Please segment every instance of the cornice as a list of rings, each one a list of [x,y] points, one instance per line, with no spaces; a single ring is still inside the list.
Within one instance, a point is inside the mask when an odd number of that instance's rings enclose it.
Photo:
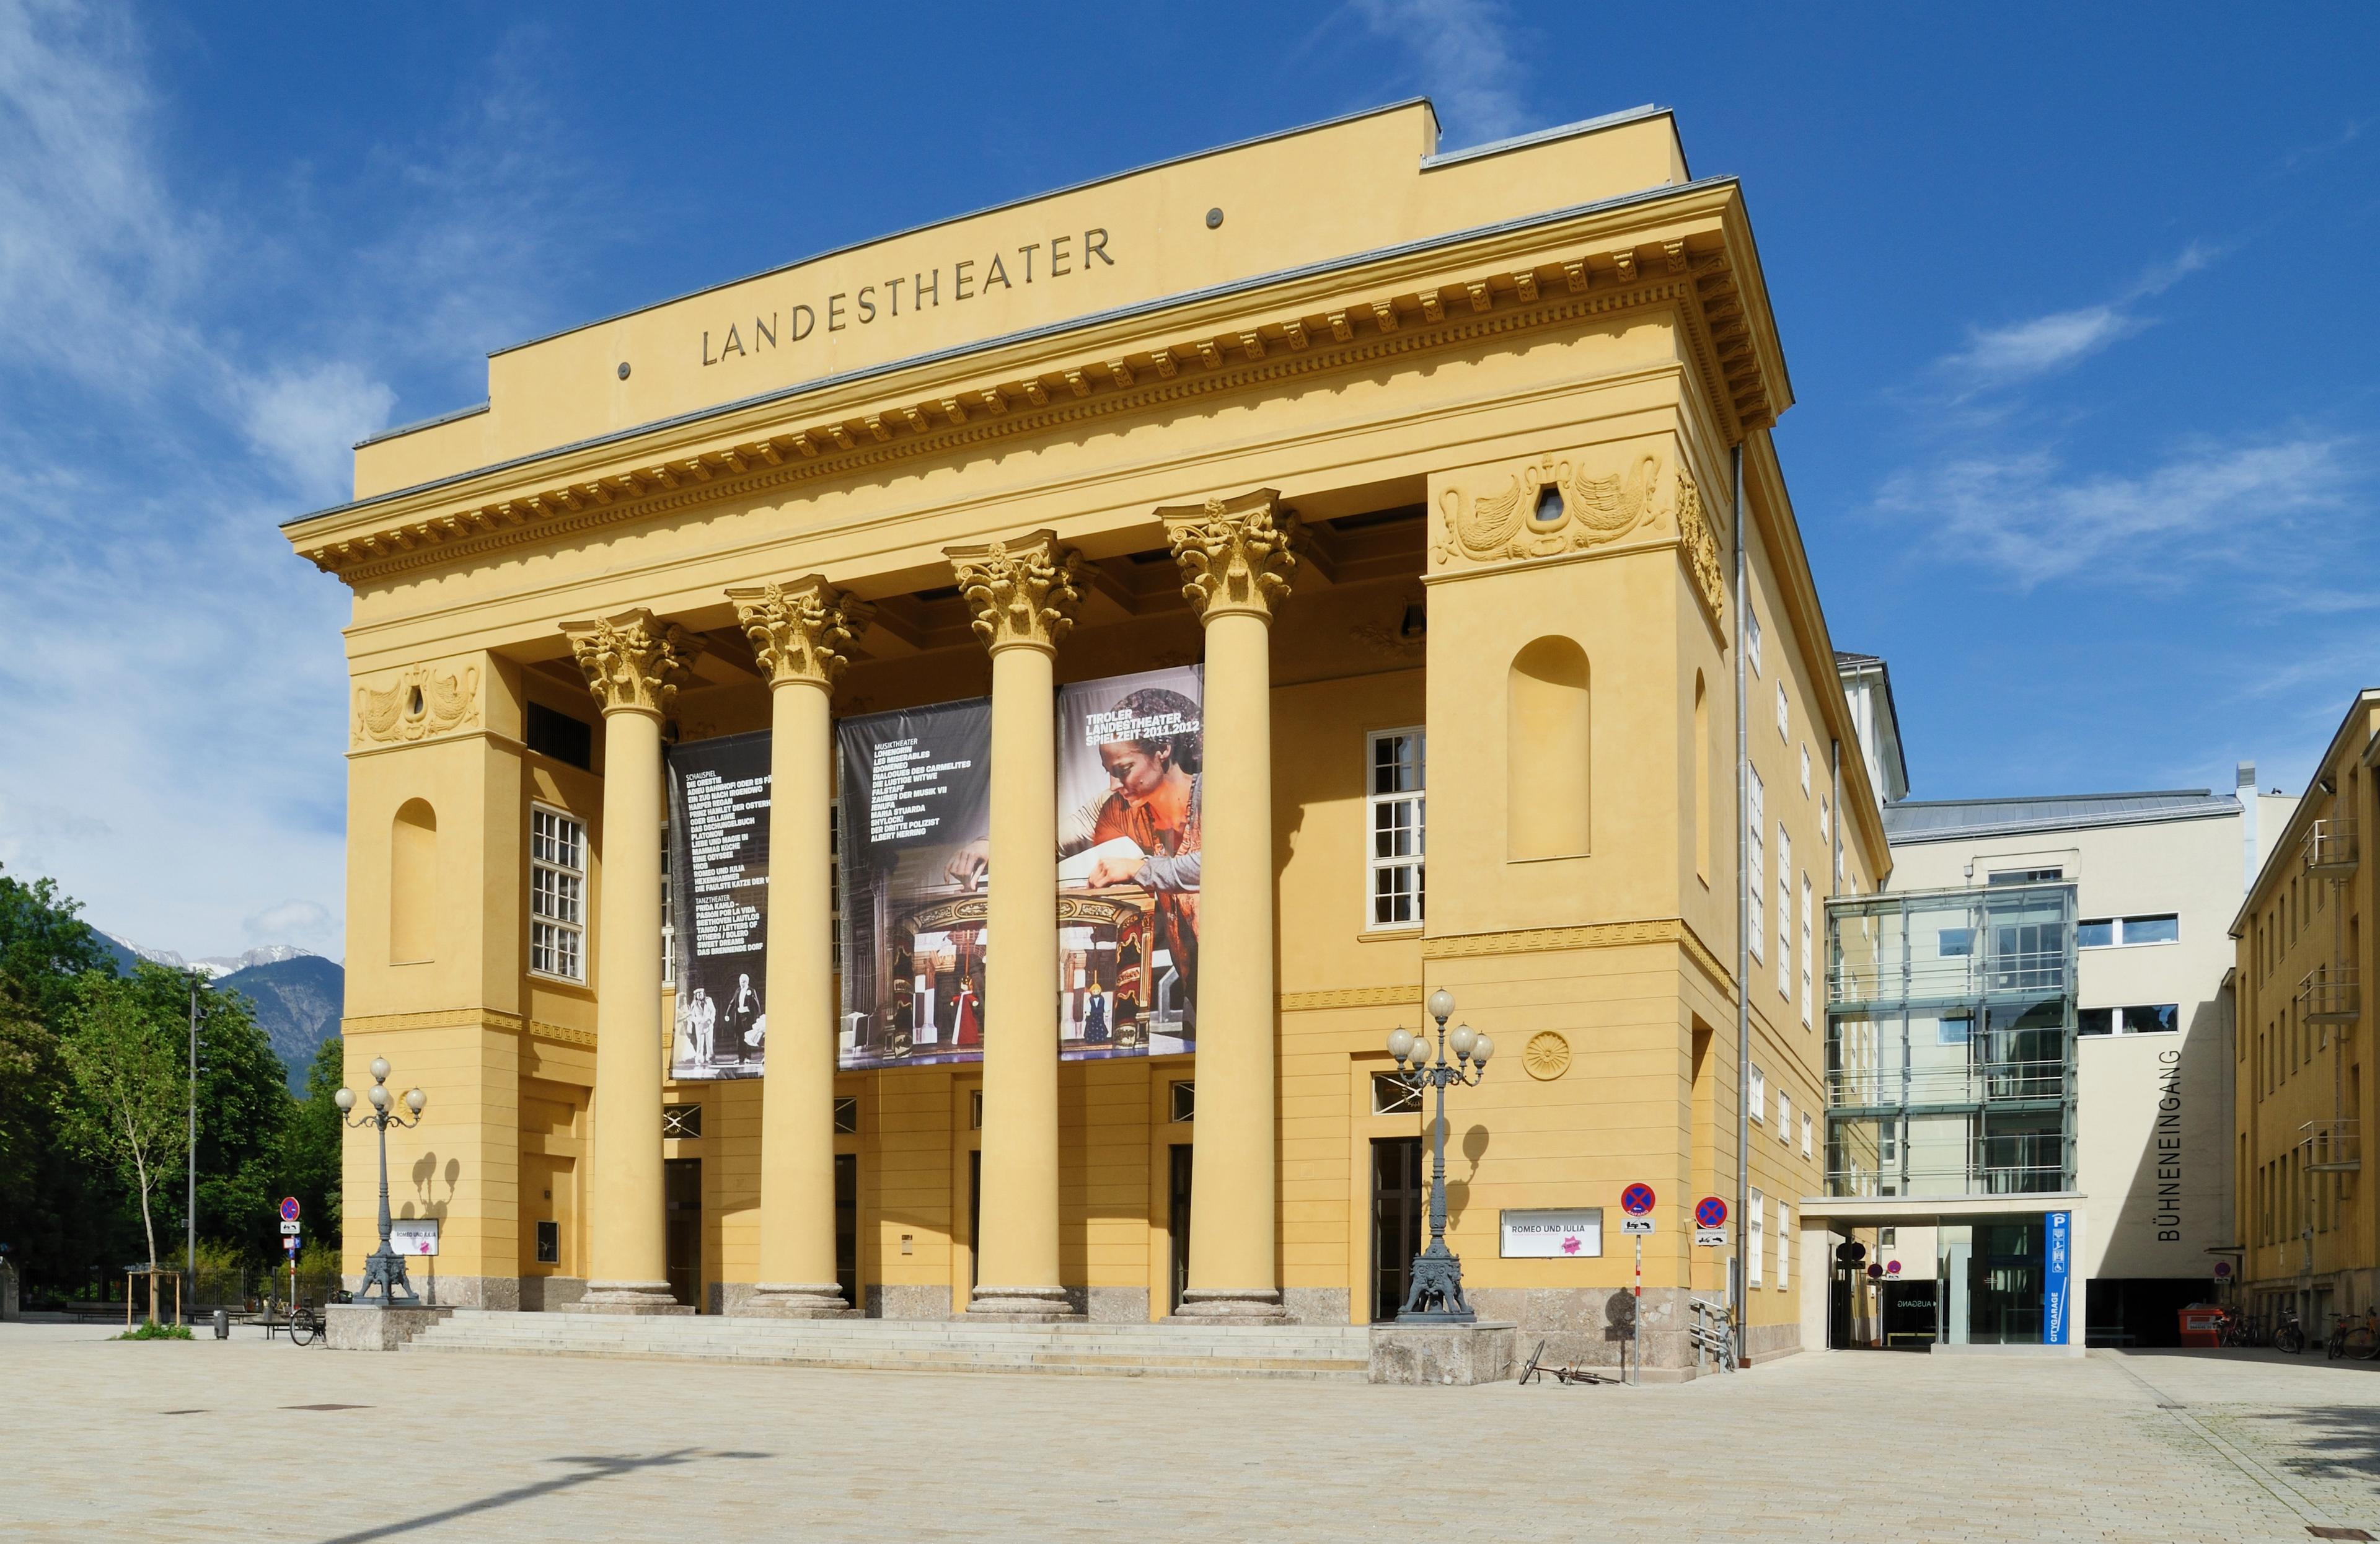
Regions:
[[[1676,945],[1724,991],[1731,990],[1731,978],[1689,924],[1680,917],[1556,928],[1519,930],[1429,937],[1423,941],[1424,959],[1477,958],[1524,954],[1665,943]]]
[[[1732,186],[1663,190],[1677,200],[1663,217],[1710,222],[1703,228],[1633,244],[1582,237],[1570,257],[1522,253],[1501,263],[1480,252],[1470,275],[1358,294],[1306,295],[1304,306],[1254,322],[1214,315],[1166,340],[1127,339],[1045,369],[1000,371],[979,351],[945,362],[986,372],[936,381],[919,375],[900,396],[815,401],[808,423],[784,427],[791,401],[730,406],[683,428],[712,437],[623,462],[614,444],[582,453],[578,468],[519,466],[310,517],[318,533],[297,538],[300,553],[354,587],[672,512],[872,471],[908,459],[1072,428],[1120,413],[1143,412],[1629,310],[1668,307],[1679,313],[1695,369],[1732,434],[1773,419],[1767,352],[1753,330],[1727,226],[1742,211]],[[1544,245],[1545,231],[1499,231],[1474,245]],[[1645,223],[1642,201],[1595,211],[1598,221]],[[715,443],[740,411],[744,434]]]
[[[1420,984],[1293,991],[1280,993],[1280,1009],[1285,1013],[1293,1013],[1359,1007],[1410,1006],[1420,1003],[1424,991]]]

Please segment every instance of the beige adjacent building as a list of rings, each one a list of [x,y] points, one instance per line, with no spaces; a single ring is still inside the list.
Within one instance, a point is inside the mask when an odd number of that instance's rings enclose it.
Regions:
[[[431,1096],[426,1123],[392,1145],[400,1211],[441,1221],[441,1300],[498,1308],[1364,1323],[1402,1311],[1426,1231],[1424,1114],[1384,1045],[1443,986],[1495,1053],[1451,1100],[1449,1237],[1475,1310],[1552,1338],[1550,1356],[1608,1361],[1633,1270],[1616,1208],[1632,1182],[1659,1196],[1644,1258],[1645,1358],[1655,1373],[1691,1370],[1686,1302],[1744,1280],[1755,1356],[1803,1344],[1791,1198],[1819,1192],[1821,907],[1837,881],[1873,892],[1890,860],[1854,727],[1769,429],[1792,398],[1741,187],[1691,171],[1671,115],[1652,108],[1450,152],[1417,101],[1156,165],[859,245],[496,352],[485,402],[358,446],[354,500],[290,523],[292,547],[353,590],[346,1048],[351,1074],[380,1054]],[[1723,1243],[1695,1244],[1694,1200],[1750,1198]],[[1738,722],[1748,723],[1752,842],[1739,845]],[[352,1216],[375,1176],[362,1139],[347,1152]],[[750,774],[688,770],[710,755],[758,757]],[[1088,804],[1060,791],[1091,750]],[[1076,693],[1101,715],[1059,740]]]

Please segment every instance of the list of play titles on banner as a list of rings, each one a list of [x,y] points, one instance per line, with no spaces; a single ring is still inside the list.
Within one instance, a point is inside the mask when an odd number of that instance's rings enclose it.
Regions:
[[[934,811],[937,802],[947,799],[955,791],[948,780],[953,773],[971,772],[976,764],[971,758],[933,761],[917,737],[887,740],[873,748],[870,759],[868,817],[870,843],[895,842],[928,834],[942,825],[945,816]]]
[[[754,951],[760,946],[761,909],[740,901],[734,892],[748,884],[766,885],[766,871],[748,879],[743,857],[750,846],[760,812],[770,806],[768,776],[726,778],[710,770],[689,775],[685,785],[691,882],[696,903],[696,953],[704,957]]]

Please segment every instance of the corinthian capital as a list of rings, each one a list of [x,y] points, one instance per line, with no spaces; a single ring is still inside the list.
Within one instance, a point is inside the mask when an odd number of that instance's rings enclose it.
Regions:
[[[1299,533],[1295,516],[1277,509],[1278,492],[1265,488],[1227,500],[1209,499],[1204,505],[1159,509],[1172,552],[1185,574],[1184,595],[1203,619],[1233,613],[1248,613],[1269,617],[1276,599],[1286,594],[1298,560],[1292,548]]]
[[[609,617],[565,623],[561,626],[603,713],[632,711],[665,717],[694,658],[700,652],[700,642],[676,624],[662,620],[641,607]]]
[[[1044,529],[1010,541],[944,549],[954,568],[960,590],[972,610],[972,626],[992,651],[1014,646],[1052,650],[1072,626],[1082,597],[1083,563],[1077,552],[1059,546],[1054,532]]]
[[[758,661],[769,674],[773,686],[799,682],[829,687],[849,663],[847,646],[872,615],[874,608],[845,594],[817,574],[784,583],[730,589],[724,592],[735,605],[739,624],[752,643]]]

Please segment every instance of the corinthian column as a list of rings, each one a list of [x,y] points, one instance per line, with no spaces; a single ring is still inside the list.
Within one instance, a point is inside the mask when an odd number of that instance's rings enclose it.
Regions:
[[[1289,588],[1295,518],[1276,512],[1277,493],[1264,489],[1233,499],[1158,511],[1185,577],[1184,592],[1205,626],[1199,979],[1196,1054],[1197,1101],[1188,1279],[1179,1313],[1184,1318],[1263,1321],[1284,1319],[1276,1246],[1274,890],[1270,766],[1269,645],[1271,608]]]
[[[836,1065],[829,825],[832,794],[831,687],[847,663],[844,649],[872,611],[813,575],[787,583],[726,590],[771,685],[772,714],[771,825],[765,998],[770,1032],[763,1089],[759,1283],[744,1313],[785,1318],[852,1317],[836,1277],[832,1111]]]
[[[662,1133],[662,1059],[660,836],[663,821],[662,723],[699,644],[679,627],[638,608],[606,618],[562,625],[605,719],[601,888],[596,942],[597,1035],[589,1213],[591,1258],[588,1289],[577,1311],[646,1314],[696,1311],[674,1302],[666,1278]]]
[[[992,660],[991,804],[981,1176],[977,1280],[967,1312],[979,1316],[1045,1321],[1075,1315],[1059,1277],[1058,1060],[1054,652],[1080,602],[1081,558],[1045,529],[1011,542],[945,549]]]

